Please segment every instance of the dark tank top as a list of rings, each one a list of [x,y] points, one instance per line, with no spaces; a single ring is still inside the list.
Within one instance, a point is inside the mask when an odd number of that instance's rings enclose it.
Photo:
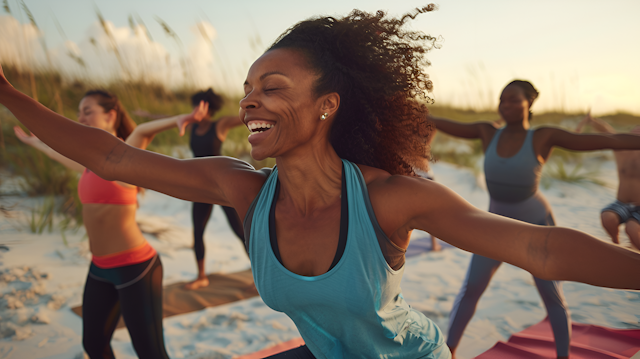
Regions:
[[[196,132],[198,128],[198,124],[194,123],[192,127],[190,139],[190,147],[194,157],[219,156],[221,152],[222,141],[218,138],[216,129],[217,125],[217,122],[213,122],[207,132],[202,135],[197,135]]]

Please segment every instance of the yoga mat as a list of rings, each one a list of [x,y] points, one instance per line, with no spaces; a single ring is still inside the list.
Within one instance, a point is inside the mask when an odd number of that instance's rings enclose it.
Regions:
[[[235,359],[260,359],[289,350],[294,348],[299,347],[306,344],[302,338],[296,338],[285,342],[281,343],[259,351],[254,353],[235,357]]]
[[[572,335],[570,355],[572,359],[640,359],[640,329],[615,329],[591,325],[573,323],[572,328]],[[522,331],[512,335],[508,342],[499,342],[493,347],[474,359],[551,359],[556,358],[556,350],[550,323],[546,318],[541,322]],[[304,341],[300,338],[291,340],[248,355],[240,356],[236,359],[260,359],[303,345]]]
[[[179,314],[187,313],[244,299],[250,298],[259,295],[254,284],[251,269],[239,272],[227,274],[209,274],[208,278],[210,282],[209,286],[193,290],[186,290],[182,288],[186,282],[174,283],[163,288],[163,318]],[[77,315],[82,316],[82,306],[78,306],[71,309]],[[124,322],[121,317],[117,327],[120,328],[125,326]]]
[[[571,359],[614,359],[631,358],[640,352],[640,329],[615,329],[591,325],[573,323],[570,353]],[[550,322],[546,319],[541,322],[511,336],[508,342],[499,342],[493,347],[474,359],[529,359],[556,358],[556,349]]]

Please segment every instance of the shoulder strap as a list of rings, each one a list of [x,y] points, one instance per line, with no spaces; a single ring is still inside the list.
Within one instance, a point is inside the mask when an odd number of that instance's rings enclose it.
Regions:
[[[250,240],[251,228],[253,217],[257,202],[261,196],[262,192],[265,187],[263,185],[262,189],[254,199],[251,204],[244,219],[243,226],[245,238],[245,247],[246,251],[250,254],[249,249]],[[258,171],[263,173],[269,178],[273,172],[273,168],[264,167]],[[265,180],[265,185],[267,182]]]
[[[356,164],[350,162],[346,162],[350,165],[351,171],[355,176],[361,190],[362,196],[367,213],[373,227],[379,247],[387,263],[392,269],[397,270],[401,269],[405,262],[405,256],[406,250],[398,246],[389,239],[380,226],[371,203],[366,182],[360,170]]]

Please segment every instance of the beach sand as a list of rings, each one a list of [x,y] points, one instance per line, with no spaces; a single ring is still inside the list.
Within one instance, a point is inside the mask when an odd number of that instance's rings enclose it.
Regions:
[[[81,340],[82,321],[69,308],[81,304],[82,291],[90,260],[84,230],[66,234],[67,245],[57,229],[40,235],[29,233],[27,225],[29,209],[37,200],[19,196],[2,198],[5,205],[15,205],[11,212],[12,218],[0,217],[0,243],[9,249],[0,248],[0,358],[35,358],[83,359]],[[164,333],[168,352],[171,358],[232,358],[236,355],[247,354],[299,336],[295,326],[284,314],[275,312],[266,307],[259,297],[164,319]],[[475,316],[466,331],[458,352],[461,359],[473,357],[488,349],[498,340],[505,340],[513,333],[542,320],[546,314],[530,274],[505,263],[499,270],[481,300]],[[425,313],[446,333],[450,309],[464,277],[471,254],[456,248],[451,248],[438,252],[427,252],[408,258],[402,287],[404,297],[415,308]],[[193,279],[196,271],[191,242],[190,203],[171,198],[149,190],[141,199],[138,219],[143,229],[157,235],[145,235],[160,254],[164,265],[164,285]],[[615,198],[615,169],[612,162],[602,168],[607,186],[588,184],[571,184],[553,181],[551,188],[541,188],[553,208],[557,224],[582,230],[604,240],[609,240],[600,226],[599,210]],[[619,328],[640,328],[640,292],[599,288],[577,283],[565,282],[564,289],[573,321]],[[249,268],[249,261],[240,242],[231,231],[221,210],[216,207],[206,233],[206,266],[208,272],[231,273]],[[439,162],[433,166],[436,180],[448,186],[480,209],[488,208],[488,197],[481,178],[476,178],[470,171]],[[117,359],[136,358],[126,329],[116,330],[112,343]],[[414,238],[429,236],[416,230]],[[621,242],[628,245],[628,240],[623,233]],[[3,180],[3,186],[12,185]]]

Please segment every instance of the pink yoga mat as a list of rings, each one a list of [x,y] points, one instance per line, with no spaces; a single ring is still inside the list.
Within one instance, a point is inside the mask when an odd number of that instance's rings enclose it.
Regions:
[[[281,343],[254,353],[240,356],[235,359],[260,359],[291,349],[304,345],[305,343],[302,338],[296,338],[289,341]]]
[[[640,351],[640,330],[632,329],[614,329],[591,325],[573,323],[572,326],[571,359],[629,359]],[[555,344],[549,321],[546,319],[541,322],[511,336],[508,342],[499,342],[493,347],[474,359],[545,359],[556,358]],[[260,359],[303,345],[304,341],[300,337],[254,353],[237,357],[237,359]]]
[[[615,359],[630,358],[640,351],[640,330],[634,329],[612,329],[593,325],[577,324],[573,323],[572,328],[572,334],[570,354],[572,359]],[[499,342],[492,348],[474,359],[531,359],[556,358],[556,350],[553,336],[549,321],[546,319],[541,322],[522,331],[512,335],[508,342]]]

